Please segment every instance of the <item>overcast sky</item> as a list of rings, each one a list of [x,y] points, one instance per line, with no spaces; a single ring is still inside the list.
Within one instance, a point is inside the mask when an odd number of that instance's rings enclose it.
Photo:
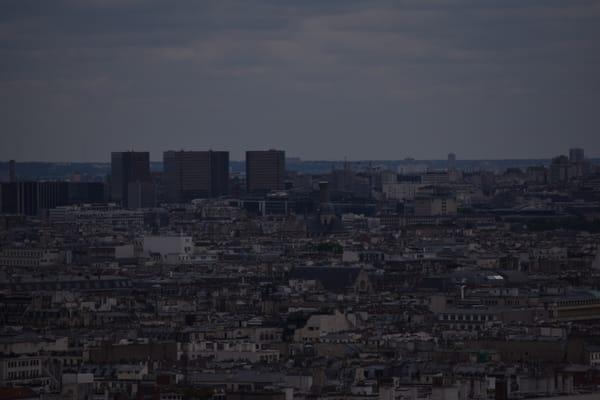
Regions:
[[[360,0],[160,0],[0,0],[0,159],[64,161],[109,161],[111,151],[131,149],[151,151],[152,160],[161,160],[163,149],[230,150],[232,159],[242,159],[246,149],[280,148],[304,159],[364,159],[443,158],[452,150],[461,158],[534,158],[566,153],[569,147],[585,147],[589,156],[600,156],[600,1],[596,0]]]

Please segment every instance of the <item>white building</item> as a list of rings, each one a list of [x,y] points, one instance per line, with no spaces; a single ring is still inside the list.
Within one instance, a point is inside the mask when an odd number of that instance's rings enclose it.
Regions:
[[[588,346],[586,349],[586,353],[587,357],[588,365],[593,366],[600,366],[600,346]]]
[[[187,236],[145,236],[142,242],[143,252],[146,257],[159,257],[162,262],[173,265],[190,263],[192,261],[193,247],[192,237]]]
[[[45,387],[50,385],[51,381],[47,374],[45,374],[43,366],[44,361],[43,357],[35,356],[22,355],[20,356],[0,358],[0,386],[12,386]]]
[[[258,343],[231,341],[200,341],[196,342],[192,341],[186,345],[186,352],[189,359],[194,360],[203,357],[210,357],[217,361],[222,361],[243,360],[252,363],[275,363],[279,361],[280,355],[279,350],[264,348]]]

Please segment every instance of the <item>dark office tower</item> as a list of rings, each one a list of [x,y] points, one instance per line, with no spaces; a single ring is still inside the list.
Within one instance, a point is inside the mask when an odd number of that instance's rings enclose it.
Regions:
[[[131,182],[128,185],[127,208],[132,209],[151,208],[156,206],[156,192],[154,183],[151,181],[137,181]]]
[[[127,208],[128,205],[128,193],[129,184],[139,182],[146,183],[151,181],[149,152],[113,152],[111,155],[111,200],[120,203]]]
[[[10,160],[9,163],[9,182],[16,182],[16,164],[15,160]]]
[[[90,182],[78,183],[61,181],[57,182],[31,182],[19,181],[21,182],[4,183],[0,184],[0,212],[12,214],[31,215],[37,215],[41,211],[47,210],[62,206],[85,203],[103,202],[103,184]]]
[[[151,177],[154,188],[155,200],[156,205],[168,202],[165,197],[164,182],[163,175],[163,171],[151,171]]]
[[[101,203],[105,201],[105,190],[104,183],[100,182],[68,182],[68,204],[73,205],[89,203]]]
[[[38,182],[37,195],[37,210],[47,210],[55,208],[59,206],[64,206],[69,204],[68,195],[68,182]]]
[[[214,197],[224,196],[229,194],[229,152],[225,151],[209,151],[211,163],[211,196]]]
[[[259,194],[277,190],[284,190],[285,160],[285,152],[277,150],[269,150],[267,151],[246,151],[246,176],[247,192],[250,194]]]
[[[584,161],[585,160],[584,153],[584,149],[578,148],[571,148],[569,152],[569,161],[572,163],[580,163]]]
[[[164,172],[163,177],[165,197],[170,202],[187,202],[196,198],[205,198],[222,196],[228,194],[229,168],[229,153],[225,151],[168,151],[163,153]]]
[[[167,151],[163,153],[163,176],[164,196],[167,201],[173,203],[185,202],[197,197],[207,197],[208,193],[209,179],[209,163],[208,156],[205,152],[183,151]]]
[[[31,215],[36,215],[38,211],[38,182],[14,182],[12,183],[5,183],[1,185],[1,190],[0,209],[2,213],[10,214]]]

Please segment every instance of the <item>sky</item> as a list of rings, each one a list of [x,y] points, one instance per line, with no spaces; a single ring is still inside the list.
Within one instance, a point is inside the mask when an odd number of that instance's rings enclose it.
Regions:
[[[232,159],[243,159],[245,150],[280,148],[288,155],[310,160],[357,159],[442,159],[451,151],[463,159],[544,158],[566,153],[570,147],[584,147],[588,156],[600,156],[600,0],[176,0],[0,0],[0,160],[43,161],[109,161],[111,151],[135,150],[150,151],[152,160],[161,160],[163,150],[230,150]]]

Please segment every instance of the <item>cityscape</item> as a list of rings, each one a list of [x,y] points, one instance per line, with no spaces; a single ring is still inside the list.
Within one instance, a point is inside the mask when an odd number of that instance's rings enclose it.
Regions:
[[[0,400],[600,400],[600,0],[0,0]]]
[[[286,158],[285,150],[247,151],[242,172],[233,172],[227,151],[164,151],[161,171],[152,170],[149,151],[111,152],[109,172],[101,178],[76,172],[57,180],[20,178],[18,161],[8,161],[0,188],[0,303],[1,329],[0,392],[11,398],[118,399],[227,399],[288,400],[297,399],[417,400],[426,399],[596,399],[600,391],[600,163],[588,160],[583,149],[575,148],[543,165],[487,170],[463,170],[457,154],[449,153],[444,168],[432,169],[430,161],[404,160],[392,171],[388,162],[334,163],[329,171],[317,174],[298,172],[302,160]]]

